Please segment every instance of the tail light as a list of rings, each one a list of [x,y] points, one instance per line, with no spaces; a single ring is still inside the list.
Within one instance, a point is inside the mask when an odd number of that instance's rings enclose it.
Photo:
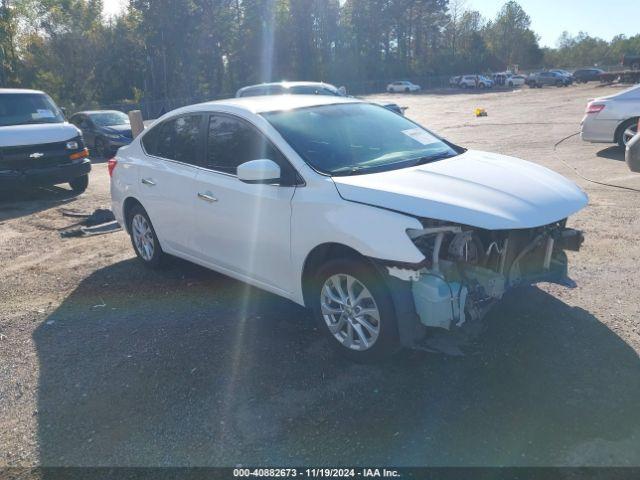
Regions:
[[[590,102],[587,106],[585,113],[588,114],[594,113],[598,113],[604,109],[605,105],[600,103],[596,103]]]
[[[116,158],[112,158],[108,160],[108,165],[107,165],[109,176],[112,177],[113,173],[114,170],[117,164],[117,160]]]

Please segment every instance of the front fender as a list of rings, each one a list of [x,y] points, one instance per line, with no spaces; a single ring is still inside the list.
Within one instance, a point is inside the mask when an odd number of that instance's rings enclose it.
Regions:
[[[293,285],[297,285],[297,291],[293,293],[299,303],[303,304],[302,285],[302,274],[306,258],[315,247],[328,243],[336,243],[352,248],[364,256],[384,260],[390,260],[405,263],[418,263],[424,260],[424,256],[415,246],[406,233],[406,229],[419,229],[423,227],[415,217],[380,208],[347,201],[335,195],[328,202],[326,197],[321,202],[314,196],[323,195],[312,188],[302,188],[296,192],[292,206],[291,239],[294,280]]]

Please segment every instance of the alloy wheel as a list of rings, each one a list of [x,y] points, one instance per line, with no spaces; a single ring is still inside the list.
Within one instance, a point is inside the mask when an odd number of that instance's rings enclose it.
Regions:
[[[638,133],[638,124],[634,124],[630,126],[623,132],[623,142],[625,146],[629,143],[634,136]]]
[[[146,261],[151,261],[154,255],[155,249],[155,241],[153,236],[153,232],[147,220],[143,215],[138,213],[132,218],[132,234],[135,246],[142,259]]]
[[[367,350],[373,346],[377,340],[380,333],[380,313],[377,305],[372,295],[365,285],[351,275],[339,273],[329,277],[325,282],[321,290],[321,311],[323,318],[332,334],[343,346],[352,350],[361,351]]]

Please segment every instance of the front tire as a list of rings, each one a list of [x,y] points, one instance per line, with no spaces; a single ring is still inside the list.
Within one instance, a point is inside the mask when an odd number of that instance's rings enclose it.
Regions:
[[[158,268],[162,265],[165,255],[161,248],[159,241],[147,213],[141,205],[134,205],[128,214],[127,223],[133,247],[136,254],[145,266],[154,269]]]
[[[74,179],[69,182],[71,188],[75,194],[80,194],[84,192],[88,187],[89,179],[89,175],[84,175]]]
[[[326,335],[333,348],[350,359],[359,362],[370,362],[386,358],[398,351],[400,347],[396,316],[390,294],[384,280],[374,267],[362,260],[343,258],[330,261],[320,267],[313,280],[310,297],[311,307],[320,328]]]

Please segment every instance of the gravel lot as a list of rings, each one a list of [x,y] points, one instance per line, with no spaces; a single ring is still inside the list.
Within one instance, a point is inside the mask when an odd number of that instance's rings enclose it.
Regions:
[[[571,254],[570,274],[580,285],[574,291],[548,285],[514,292],[489,315],[487,331],[464,358],[409,351],[385,365],[370,366],[350,364],[335,356],[309,320],[307,312],[292,303],[176,259],[165,272],[149,272],[137,263],[124,232],[90,238],[61,239],[56,230],[73,222],[60,214],[60,207],[91,210],[109,204],[109,183],[105,163],[96,163],[88,192],[75,199],[63,187],[2,195],[0,209],[0,465],[182,466],[187,465],[459,465],[640,465],[640,297],[640,194],[585,182],[562,159],[591,179],[640,188],[640,176],[629,173],[618,148],[583,143],[575,136],[553,150],[555,142],[577,131],[587,99],[610,93],[613,88],[589,86],[508,92],[371,96],[376,101],[391,100],[410,107],[406,114],[462,146],[517,156],[547,166],[575,180],[590,196],[589,206],[570,220],[570,226],[586,230],[587,240],[581,252]],[[489,117],[474,118],[474,107],[485,107]]]

